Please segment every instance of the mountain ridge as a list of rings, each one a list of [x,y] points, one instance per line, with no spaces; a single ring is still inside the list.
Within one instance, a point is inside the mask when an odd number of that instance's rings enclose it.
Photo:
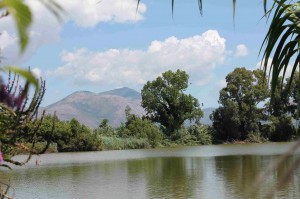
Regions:
[[[93,128],[97,127],[103,119],[108,119],[111,126],[115,127],[120,126],[121,122],[125,122],[126,117],[125,114],[125,109],[128,105],[131,109],[132,113],[141,116],[145,114],[145,110],[141,106],[141,94],[133,89],[125,87],[115,89],[98,93],[87,91],[77,91],[56,102],[45,107],[40,110],[46,110],[46,114],[52,114],[56,113],[59,119],[64,120],[70,120],[73,118],[77,119],[79,122]],[[201,121],[205,124],[210,124],[209,115],[205,114]],[[206,113],[205,108],[202,112]],[[209,114],[210,112],[213,110],[209,110]]]

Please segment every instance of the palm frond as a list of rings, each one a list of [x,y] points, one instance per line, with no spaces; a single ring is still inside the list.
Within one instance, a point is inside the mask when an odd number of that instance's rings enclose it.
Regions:
[[[267,70],[272,73],[271,85],[272,93],[272,97],[274,94],[274,92],[277,85],[279,74],[283,73],[283,80],[287,72],[288,67],[292,64],[292,70],[290,75],[292,78],[300,61],[299,55],[300,29],[300,2],[291,3],[291,1],[285,0],[275,0],[273,5],[271,9],[274,14],[271,21],[269,29],[263,41],[260,51],[260,54],[263,50],[262,60],[263,59],[262,65],[266,74]]]

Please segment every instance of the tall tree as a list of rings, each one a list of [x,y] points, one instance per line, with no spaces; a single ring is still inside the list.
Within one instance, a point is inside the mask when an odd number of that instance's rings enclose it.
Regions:
[[[224,140],[225,139],[231,141],[236,139],[243,140],[247,138],[250,133],[259,133],[259,123],[262,118],[263,114],[262,115],[263,109],[262,108],[258,108],[257,105],[268,97],[268,89],[267,84],[262,71],[258,70],[251,71],[244,68],[236,68],[233,72],[229,73],[226,77],[227,86],[220,91],[219,103],[222,105],[212,113],[211,117],[213,121],[213,126],[217,132],[220,139]]]
[[[166,131],[166,135],[169,136],[181,127],[186,120],[195,120],[197,123],[203,115],[203,113],[199,105],[198,100],[189,94],[185,94],[184,92],[188,86],[188,82],[189,76],[185,71],[177,70],[175,73],[170,70],[158,77],[152,82],[148,81],[144,86],[141,92],[142,96],[142,106],[147,112],[147,117],[154,122],[158,122],[164,127]]]

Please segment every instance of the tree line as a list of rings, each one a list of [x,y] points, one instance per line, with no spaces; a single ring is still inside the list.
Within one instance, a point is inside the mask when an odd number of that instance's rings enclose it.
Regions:
[[[239,142],[292,141],[298,136],[298,113],[297,109],[299,80],[295,78],[283,80],[280,78],[278,83],[283,86],[276,89],[274,96],[271,101],[271,89],[263,70],[248,70],[244,68],[237,68],[226,76],[226,86],[220,90],[219,101],[220,106],[210,115],[212,122],[211,126],[199,123],[203,114],[198,99],[185,92],[189,84],[189,75],[183,70],[167,71],[152,81],[148,81],[141,90],[142,100],[141,105],[146,111],[146,115],[140,116],[131,113],[131,107],[125,107],[126,121],[115,128],[109,125],[109,121],[105,119],[99,122],[99,126],[93,130],[74,119],[67,121],[62,121],[56,116],[48,115],[44,117],[37,135],[52,143],[53,150],[61,152],[104,150],[149,148],[182,145],[216,144],[227,142]]]

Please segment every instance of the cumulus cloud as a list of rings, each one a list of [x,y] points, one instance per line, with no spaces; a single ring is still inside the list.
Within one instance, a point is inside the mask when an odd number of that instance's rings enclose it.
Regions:
[[[239,44],[238,46],[237,44],[234,55],[237,57],[243,57],[248,55],[248,50],[247,46],[243,44]]]
[[[39,47],[50,42],[57,41],[60,39],[60,33],[64,24],[71,21],[83,28],[89,27],[89,28],[93,27],[102,22],[126,23],[139,21],[143,19],[143,15],[146,11],[146,5],[141,2],[137,13],[136,10],[136,0],[87,0],[83,1],[75,0],[69,0],[59,1],[59,4],[63,7],[65,11],[62,15],[64,19],[59,22],[57,18],[43,5],[38,1],[27,0],[27,2],[33,14],[33,22],[30,28],[30,43],[26,51],[27,52],[20,57],[17,33],[14,22],[11,16],[5,17],[0,20],[0,25],[1,29],[0,40],[1,55],[5,58],[2,62],[2,64],[18,64],[29,58]]]
[[[212,79],[213,75],[212,70],[219,64],[224,62],[226,55],[226,50],[225,39],[220,36],[216,30],[210,30],[200,35],[196,35],[192,37],[180,39],[174,37],[170,37],[162,41],[155,40],[149,45],[147,50],[111,49],[101,52],[97,52],[82,48],[71,52],[67,51],[62,52],[61,57],[63,65],[52,71],[48,71],[47,75],[65,78],[68,77],[78,84],[97,83],[102,83],[106,85],[117,86],[143,84],[147,81],[155,78],[163,72],[167,70],[175,70],[179,69],[187,71],[190,75],[190,79],[193,84],[202,85],[206,84]]]
[[[80,26],[85,27],[92,27],[101,22],[118,22],[116,23],[134,22],[139,21],[143,19],[143,14],[146,12],[146,8],[145,4],[141,3],[137,12],[136,11],[136,7],[137,3],[136,0],[101,0],[103,1],[95,0],[91,0],[79,1],[69,0],[65,0],[61,2],[61,3],[69,15],[70,19]]]

